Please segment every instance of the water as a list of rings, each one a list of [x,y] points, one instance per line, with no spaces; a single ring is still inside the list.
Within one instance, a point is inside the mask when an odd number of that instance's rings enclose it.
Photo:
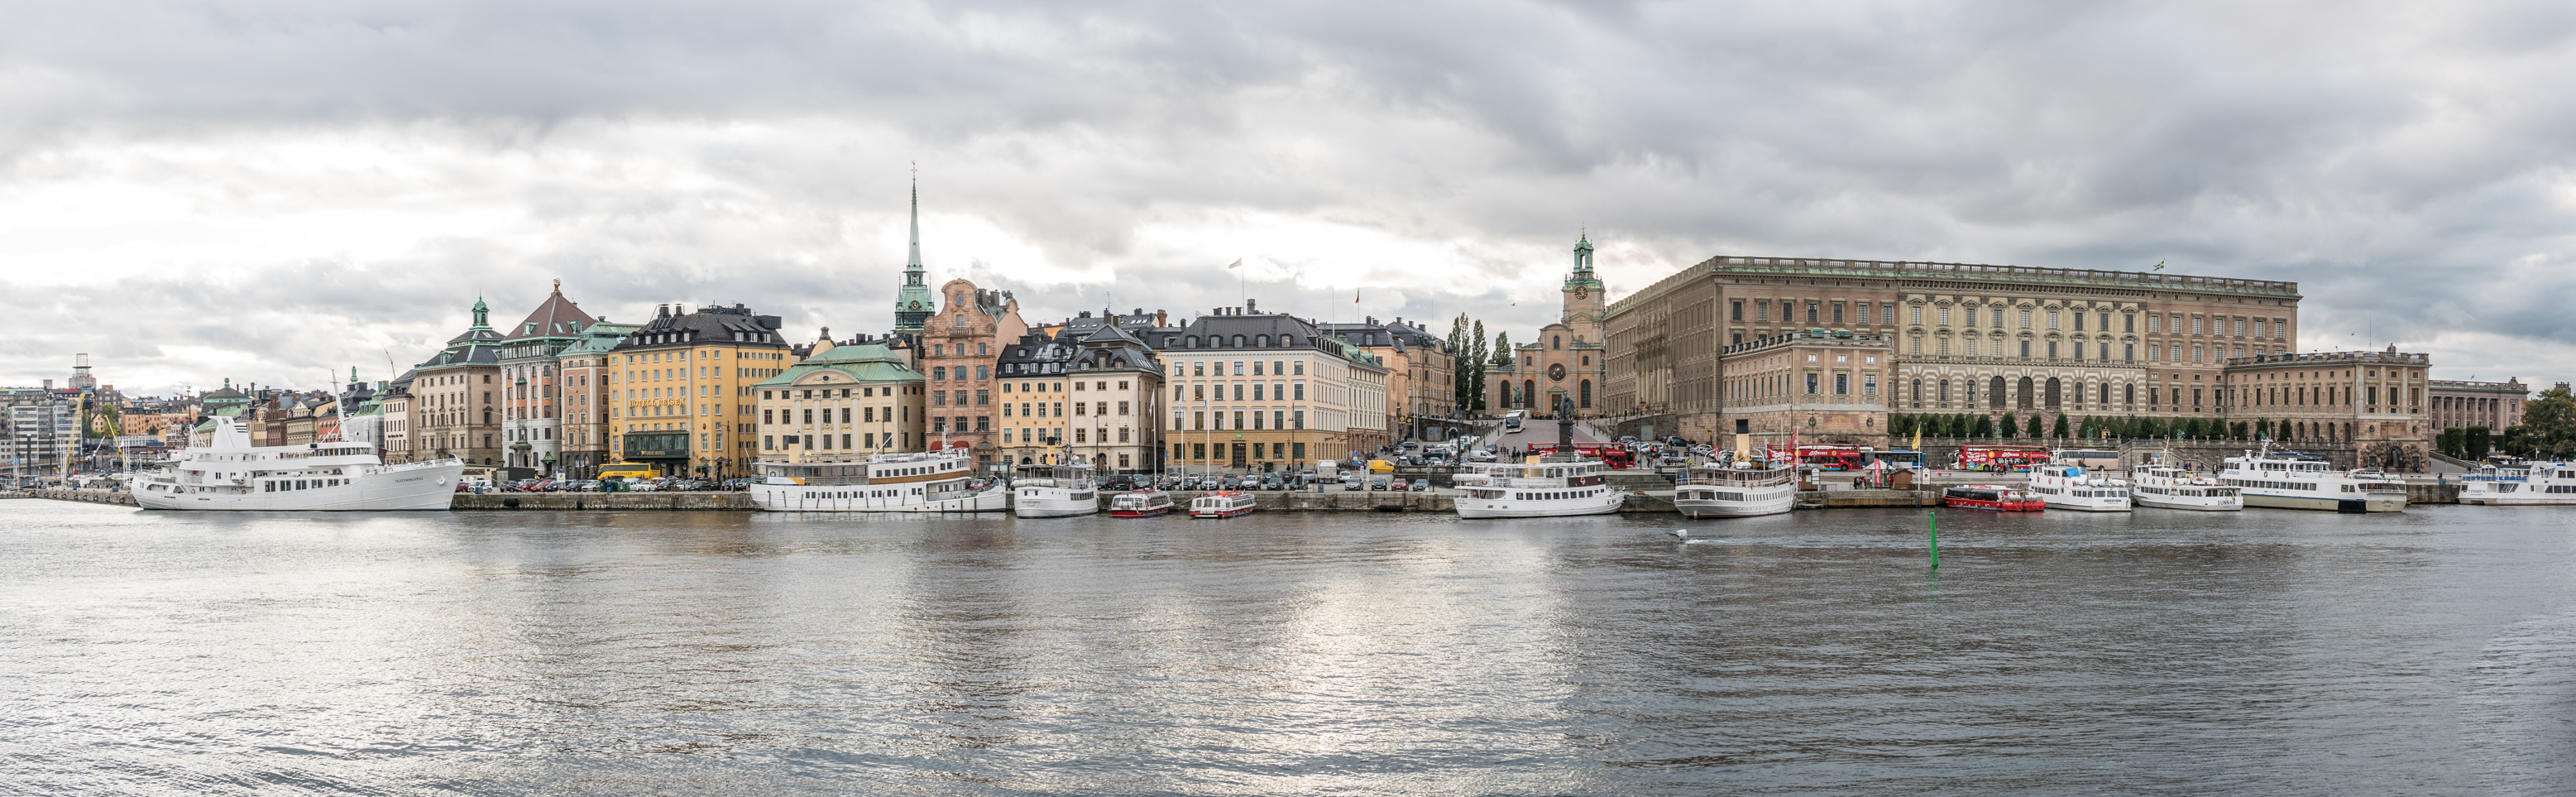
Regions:
[[[1673,515],[1516,522],[1417,516],[1270,513],[1232,521],[778,516],[741,513],[292,515],[183,515],[27,500],[0,506],[0,793],[38,794],[1034,794],[1993,794],[2566,794],[2576,785],[2576,511],[2422,506],[2396,517],[2290,513],[1999,516],[1945,511],[1940,575],[1926,574],[1921,512],[1836,511],[1687,525],[1710,539],[1675,541]]]

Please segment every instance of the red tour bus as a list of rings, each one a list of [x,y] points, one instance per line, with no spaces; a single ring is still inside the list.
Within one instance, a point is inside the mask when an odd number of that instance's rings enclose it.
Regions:
[[[1770,450],[1769,455],[1774,462],[1791,461],[1803,466],[1811,466],[1826,471],[1856,471],[1865,468],[1867,463],[1866,455],[1856,446],[1833,444],[1802,444],[1795,447],[1794,452],[1776,448]]]
[[[1616,443],[1577,442],[1573,445],[1576,455],[1597,459],[1613,469],[1624,470],[1635,466],[1635,453]],[[1533,455],[1546,455],[1556,453],[1557,444],[1552,441],[1528,444],[1527,453]]]
[[[2052,456],[2050,448],[2043,446],[2009,445],[1969,445],[1961,447],[1956,459],[1956,469],[2002,472],[2023,472],[2050,461]]]

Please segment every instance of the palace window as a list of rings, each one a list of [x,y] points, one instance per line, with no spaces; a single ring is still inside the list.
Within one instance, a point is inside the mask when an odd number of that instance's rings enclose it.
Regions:
[[[1744,321],[1744,302],[1741,300],[1735,300],[1731,302],[1731,320],[1736,321]]]

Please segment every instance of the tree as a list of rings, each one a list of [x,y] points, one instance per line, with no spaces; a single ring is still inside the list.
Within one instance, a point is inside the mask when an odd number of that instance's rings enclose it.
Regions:
[[[2482,460],[2491,452],[2493,442],[2488,428],[2484,426],[2471,426],[2464,430],[2462,451],[2466,454],[2462,458],[2473,461]]]
[[[2065,415],[2061,414],[2056,419],[2050,433],[2052,437],[2063,439],[2070,437],[2070,428]]]
[[[2012,438],[2020,436],[2020,430],[2015,416],[2007,413],[2003,418],[2000,429],[2000,436],[2006,438]]]
[[[1514,367],[1513,359],[1515,355],[1513,348],[1508,339],[1508,332],[1497,332],[1494,337],[1489,361],[1494,369],[1508,369]]]
[[[2237,422],[2232,425],[2231,436],[2234,439],[2241,440],[2248,439],[2249,433],[2248,425],[2244,422]]]
[[[2526,402],[2522,426],[2526,427],[2531,447],[2529,456],[2550,455],[2563,455],[2576,446],[2576,396],[2572,396],[2569,388],[2559,387],[2542,392],[2539,398]]]
[[[1980,437],[1988,437],[1994,435],[1994,428],[1991,417],[1983,415],[1976,415],[1969,431],[1969,436]]]

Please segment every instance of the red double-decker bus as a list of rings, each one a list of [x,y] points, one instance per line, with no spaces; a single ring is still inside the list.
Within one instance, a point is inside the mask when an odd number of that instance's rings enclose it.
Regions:
[[[1577,455],[1597,459],[1613,469],[1627,469],[1635,466],[1635,453],[1617,443],[1601,443],[1579,442],[1572,445]],[[1558,444],[1551,442],[1531,443],[1527,448],[1528,453],[1534,455],[1544,455],[1556,453]]]
[[[2002,445],[1963,445],[1956,457],[1956,469],[2002,472],[2024,472],[2051,460],[2051,450],[2044,446]]]
[[[1792,450],[1776,448],[1769,450],[1771,461],[1778,462],[1786,461],[1827,471],[1857,471],[1867,466],[1866,455],[1856,446],[1833,444],[1800,444]]]

